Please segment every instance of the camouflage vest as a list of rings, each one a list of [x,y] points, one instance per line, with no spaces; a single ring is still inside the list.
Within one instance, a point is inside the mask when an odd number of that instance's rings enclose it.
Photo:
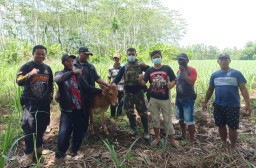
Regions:
[[[139,78],[139,74],[143,73],[142,72],[142,70],[141,66],[140,66],[138,61],[136,60],[135,62],[131,63],[129,63],[125,64],[124,79],[124,85],[132,86],[137,85],[139,85],[138,78]]]

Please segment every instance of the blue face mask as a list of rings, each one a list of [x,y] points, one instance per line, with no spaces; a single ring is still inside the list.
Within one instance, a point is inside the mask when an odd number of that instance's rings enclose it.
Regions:
[[[129,54],[127,58],[128,62],[135,62],[136,58],[136,56],[130,55]]]
[[[161,64],[161,58],[155,58],[152,60],[155,65]]]

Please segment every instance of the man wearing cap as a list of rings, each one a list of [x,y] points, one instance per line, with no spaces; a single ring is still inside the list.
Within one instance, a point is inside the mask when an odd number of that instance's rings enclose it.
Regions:
[[[111,117],[113,118],[117,116],[117,117],[121,115],[122,113],[123,100],[122,102],[123,94],[123,88],[124,82],[123,77],[120,82],[119,82],[117,86],[118,88],[118,106],[112,105],[110,106],[111,112]],[[108,78],[108,82],[109,84],[111,83],[111,79],[113,80],[117,75],[121,67],[120,62],[121,57],[120,54],[114,54],[113,57],[114,63],[115,61],[114,65],[109,68]],[[117,110],[116,109],[117,106]],[[117,115],[116,113],[117,112]]]
[[[87,81],[83,79],[82,73],[82,69],[73,69],[73,62],[76,57],[74,55],[66,54],[62,55],[62,64],[64,65],[64,69],[55,73],[54,81],[58,84],[59,94],[59,102],[61,110],[58,141],[57,150],[55,156],[57,159],[65,157],[66,152],[69,147],[69,143],[72,131],[73,132],[72,141],[72,150],[71,148],[72,155],[76,155],[81,145],[83,137],[83,115],[84,111],[83,100],[83,94],[80,93],[84,90],[87,92],[101,93],[101,90],[88,85]]]
[[[194,85],[196,81],[197,77],[197,73],[195,68],[187,65],[189,61],[188,56],[184,53],[180,53],[177,58],[179,66],[179,70],[177,74],[176,91],[176,100],[175,104],[176,108],[176,117],[179,121],[180,126],[182,131],[182,137],[186,139],[186,124],[188,128],[189,137],[189,141],[192,142],[194,141],[195,128],[194,111],[194,105],[196,97],[196,94],[194,89]]]
[[[230,68],[229,65],[231,61],[229,54],[223,53],[218,56],[218,63],[220,66],[220,70],[216,71],[211,75],[210,82],[203,105],[203,111],[205,111],[207,107],[207,104],[212,95],[215,89],[215,99],[213,103],[214,109],[214,115],[215,123],[219,128],[219,132],[223,146],[223,147],[227,147],[227,131],[226,124],[229,129],[229,137],[231,144],[230,148],[234,150],[237,139],[237,129],[239,128],[240,104],[240,99],[238,87],[245,101],[245,109],[251,113],[252,109],[249,98],[249,95],[245,85],[246,80],[240,71]]]
[[[108,87],[110,86],[110,85],[101,79],[101,78],[98,74],[94,66],[88,62],[89,56],[93,56],[93,55],[89,50],[89,49],[85,47],[81,47],[78,52],[79,54],[79,55],[74,61],[73,66],[74,64],[74,69],[82,69],[82,75],[81,75],[83,78],[90,86],[95,87],[95,82],[98,82],[96,83],[104,85]],[[88,128],[89,120],[89,109],[91,104],[93,100],[93,95],[88,92],[83,92],[84,98],[85,113],[84,114],[84,134],[86,134]]]

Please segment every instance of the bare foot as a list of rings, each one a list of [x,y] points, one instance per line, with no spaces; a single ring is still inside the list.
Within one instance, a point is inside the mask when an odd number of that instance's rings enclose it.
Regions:
[[[179,149],[180,147],[178,142],[173,139],[170,139],[169,141],[172,147],[173,146],[175,148]]]
[[[159,144],[160,140],[160,138],[155,138],[150,144],[151,146],[155,146]]]

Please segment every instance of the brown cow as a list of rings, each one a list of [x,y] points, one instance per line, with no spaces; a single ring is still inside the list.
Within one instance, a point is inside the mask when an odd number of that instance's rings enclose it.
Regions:
[[[101,85],[100,86],[103,91],[102,94],[95,95],[94,98],[92,106],[90,108],[90,129],[92,133],[94,133],[93,122],[93,115],[96,114],[100,114],[101,123],[102,123],[104,130],[104,132],[108,135],[109,133],[107,129],[105,121],[104,114],[107,110],[109,108],[110,104],[114,105],[118,103],[118,91],[116,87],[114,86],[108,87]]]

